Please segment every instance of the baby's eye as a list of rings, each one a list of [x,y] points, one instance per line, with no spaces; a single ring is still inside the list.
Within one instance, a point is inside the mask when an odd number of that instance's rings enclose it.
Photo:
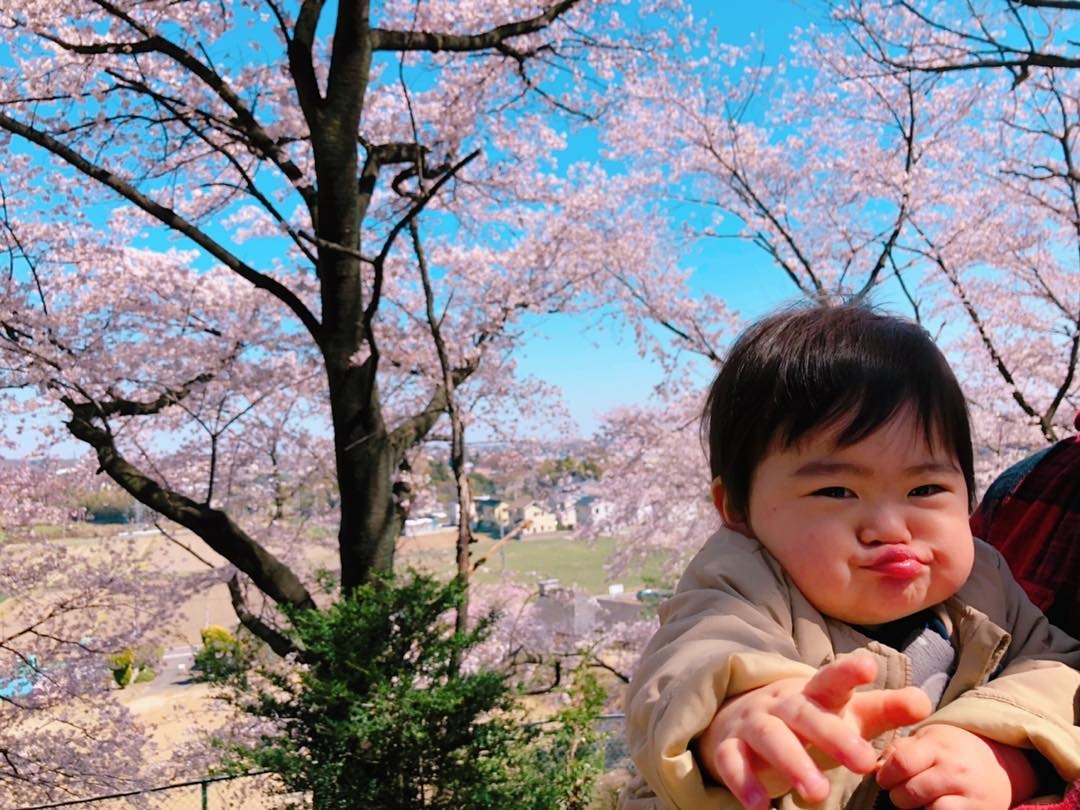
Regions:
[[[811,494],[815,496],[830,498],[847,498],[854,497],[854,493],[849,489],[845,487],[835,486],[818,489]]]
[[[947,491],[939,484],[926,484],[913,488],[909,493],[909,497],[925,497]]]

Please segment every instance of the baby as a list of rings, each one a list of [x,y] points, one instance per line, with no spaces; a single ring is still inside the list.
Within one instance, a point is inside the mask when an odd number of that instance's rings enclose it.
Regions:
[[[690,562],[632,681],[627,698],[627,730],[633,757],[642,777],[621,799],[623,808],[909,808],[1001,810],[1080,777],[1080,644],[1050,625],[1021,592],[997,551],[971,536],[967,521],[973,493],[973,454],[965,399],[944,357],[919,325],[857,305],[794,308],[763,319],[741,335],[711,388],[703,424],[713,477],[712,498],[724,525]]]

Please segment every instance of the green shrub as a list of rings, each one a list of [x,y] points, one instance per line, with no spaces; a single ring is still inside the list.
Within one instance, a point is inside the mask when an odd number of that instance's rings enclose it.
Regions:
[[[107,660],[112,672],[114,680],[121,689],[126,688],[132,681],[135,675],[134,656],[134,652],[132,648],[128,647],[116,653],[111,654],[107,656]]]
[[[156,671],[152,668],[148,667],[146,668],[140,669],[134,679],[134,683],[139,683],[150,682],[156,678]]]
[[[487,637],[494,617],[489,616],[470,632],[456,633],[448,617],[461,602],[463,590],[456,580],[446,585],[414,572],[405,580],[379,579],[325,610],[298,613],[291,616],[297,640],[304,650],[301,663],[294,667],[262,668],[252,690],[232,692],[231,698],[243,711],[273,723],[277,729],[252,746],[229,746],[229,770],[269,770],[279,775],[287,791],[308,792],[316,810],[446,808],[541,810],[586,808],[592,779],[602,765],[591,729],[604,698],[595,680],[579,680],[578,700],[547,725],[525,724],[506,674],[491,672],[458,672],[454,662]]]
[[[586,810],[593,804],[595,781],[604,769],[603,735],[597,728],[597,720],[605,705],[607,693],[592,672],[582,668],[577,673],[568,695],[570,702],[543,727],[542,732],[532,744],[524,748],[519,768],[521,782],[533,797],[531,806],[537,808],[558,808],[562,810]]]
[[[246,636],[234,634],[224,627],[211,625],[201,629],[202,648],[194,655],[194,679],[200,681],[214,683],[231,683],[235,678],[246,683],[246,674],[253,665],[256,652],[256,644]]]
[[[154,645],[142,644],[135,647],[127,647],[106,657],[115,682],[121,688],[125,688],[132,683],[139,683],[151,681],[155,678],[156,674],[153,667],[163,654],[163,648]]]

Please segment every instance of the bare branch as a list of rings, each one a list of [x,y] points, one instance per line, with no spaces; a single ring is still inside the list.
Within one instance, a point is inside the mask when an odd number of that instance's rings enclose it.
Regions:
[[[434,52],[445,51],[472,52],[493,49],[512,38],[543,30],[582,0],[560,0],[542,13],[531,18],[501,25],[482,33],[469,35],[416,31],[395,31],[375,28],[370,31],[373,51],[427,51]]]
[[[110,432],[93,424],[101,414],[94,403],[74,403],[69,396],[62,399],[72,413],[72,419],[66,424],[74,436],[94,448],[101,468],[117,483],[138,500],[166,517],[196,533],[215,551],[223,556],[250,577],[263,592],[280,604],[306,608],[315,607],[312,598],[298,577],[283,563],[239,527],[225,512],[197,502],[177,492],[166,489],[128,462],[119,451]]]
[[[255,635],[266,643],[277,655],[284,657],[292,653],[300,653],[301,651],[288,636],[282,633],[264,621],[247,607],[239,581],[239,574],[234,574],[227,582],[231,603],[238,618],[243,625]]]
[[[371,300],[364,311],[363,322],[365,334],[372,336],[372,323],[381,300],[381,291],[384,275],[384,265],[395,240],[404,228],[420,213],[443,186],[463,168],[480,154],[480,150],[474,150],[455,164],[426,190],[420,194],[403,217],[392,227],[384,242],[379,254],[374,260],[375,276]],[[375,344],[369,339],[369,343]]]

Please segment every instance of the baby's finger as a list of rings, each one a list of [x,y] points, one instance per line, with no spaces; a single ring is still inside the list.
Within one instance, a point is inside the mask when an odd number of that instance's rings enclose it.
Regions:
[[[876,778],[877,782],[882,789],[890,791],[900,785],[908,782],[932,767],[936,761],[934,751],[927,746],[913,745],[911,737],[899,740],[887,751]]]
[[[777,771],[792,787],[798,794],[811,803],[821,802],[829,795],[830,787],[828,780],[814,762],[806,750],[803,743],[781,718],[773,716],[762,717],[755,734],[744,734],[743,740],[764,763]]]
[[[867,655],[853,655],[833,662],[821,668],[807,683],[802,692],[828,711],[839,712],[847,705],[857,687],[873,682],[877,675],[878,670],[876,661]]]
[[[943,801],[949,797],[946,786],[942,784],[940,779],[936,778],[933,770],[924,772],[901,784],[889,791],[890,801],[900,810],[912,810],[916,808],[927,808]],[[952,796],[953,800],[964,798],[959,796]]]
[[[717,747],[714,757],[714,771],[724,785],[746,810],[769,810],[770,804],[769,795],[754,771],[753,764],[757,757],[742,740],[735,738],[728,738]]]
[[[928,696],[917,687],[906,687],[901,689],[889,690],[872,690],[854,694],[851,701],[851,710],[859,725],[862,736],[866,739],[872,739],[888,731],[910,725],[926,718],[933,710]]]
[[[901,786],[889,791],[889,796],[890,804],[898,810],[914,810],[925,807],[925,803],[919,799],[915,798],[906,790],[904,786]]]
[[[925,806],[925,810],[968,810],[971,806],[972,802],[971,798],[963,795],[948,794],[941,797],[930,802]]]
[[[842,716],[822,710],[815,702],[803,699],[788,701],[777,708],[777,714],[804,743],[818,749],[822,754],[856,773],[864,774],[873,771],[877,762],[877,755],[872,745],[865,739]]]

